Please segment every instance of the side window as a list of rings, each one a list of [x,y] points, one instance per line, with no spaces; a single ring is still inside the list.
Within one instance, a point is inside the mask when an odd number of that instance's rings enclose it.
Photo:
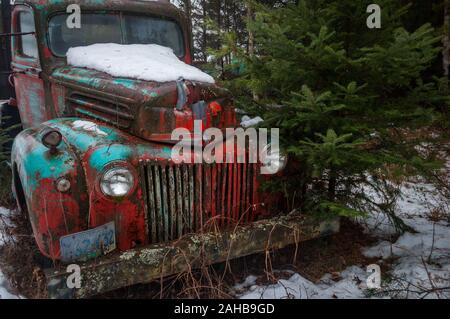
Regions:
[[[27,57],[38,59],[38,50],[37,45],[36,38],[34,34],[24,35],[20,36],[20,54]],[[34,19],[32,12],[28,11],[20,11],[19,14],[19,22],[20,32],[23,33],[31,32],[35,32],[35,28]]]

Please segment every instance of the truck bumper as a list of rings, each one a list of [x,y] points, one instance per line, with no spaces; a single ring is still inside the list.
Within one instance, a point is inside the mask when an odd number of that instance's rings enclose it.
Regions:
[[[188,235],[176,241],[168,243],[151,245],[108,255],[96,260],[78,264],[80,271],[81,284],[80,288],[69,288],[68,282],[72,282],[75,273],[66,271],[65,267],[61,266],[60,269],[49,269],[45,271],[48,285],[48,297],[53,298],[84,298],[139,283],[147,283],[164,277],[182,272],[205,264],[214,264],[264,251],[283,248],[288,245],[338,232],[339,228],[339,219],[319,222],[313,218],[297,214],[285,215],[266,220],[261,220],[245,226],[238,226],[231,230],[214,233],[199,233]]]

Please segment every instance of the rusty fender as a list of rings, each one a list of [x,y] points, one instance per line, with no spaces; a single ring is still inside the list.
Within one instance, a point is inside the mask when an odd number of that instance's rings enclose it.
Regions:
[[[139,283],[146,283],[193,268],[197,268],[204,263],[212,264],[272,249],[279,249],[288,245],[315,238],[339,231],[339,223],[338,219],[320,222],[312,218],[296,214],[285,216],[276,217],[269,220],[258,221],[246,226],[239,226],[232,230],[214,233],[199,233],[186,236],[174,242],[166,244],[157,244],[106,256],[98,260],[79,264],[81,271],[81,289],[68,289],[67,280],[72,273],[67,273],[63,268],[46,270],[49,298],[83,298]]]

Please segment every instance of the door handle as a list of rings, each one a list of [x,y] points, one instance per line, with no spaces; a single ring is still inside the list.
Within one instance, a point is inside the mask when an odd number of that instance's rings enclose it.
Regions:
[[[27,68],[26,70],[25,68],[25,72],[24,70],[25,74],[37,75],[36,76],[40,77],[41,70],[40,70],[33,68]]]

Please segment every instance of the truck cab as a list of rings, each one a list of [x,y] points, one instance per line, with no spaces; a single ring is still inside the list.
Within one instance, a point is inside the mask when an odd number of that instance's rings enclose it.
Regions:
[[[25,128],[36,126],[51,119],[66,116],[80,116],[92,118],[129,130],[133,134],[147,139],[158,140],[164,139],[178,124],[187,127],[192,126],[193,115],[188,109],[177,112],[169,111],[167,107],[174,104],[177,97],[176,83],[163,84],[159,83],[116,78],[98,72],[67,66],[66,54],[69,48],[100,43],[141,44],[151,43],[170,47],[179,58],[188,64],[192,63],[190,29],[184,16],[176,8],[165,1],[83,1],[77,4],[81,10],[82,28],[69,28],[68,23],[71,14],[66,9],[73,3],[69,1],[36,1],[22,2],[16,1],[12,13],[12,32],[20,35],[12,37],[12,70],[14,74],[14,84],[22,122]],[[188,84],[191,98],[190,105],[202,100],[209,101],[216,96],[223,99],[226,94],[219,87]],[[233,117],[231,109],[224,109],[223,117]],[[107,110],[112,106],[117,110]]]
[[[203,129],[214,127],[222,130],[239,127],[230,93],[216,84],[182,79],[163,82],[116,76],[94,69],[70,65],[67,59],[68,49],[112,42],[119,45],[154,44],[168,48],[184,63],[192,65],[191,29],[184,14],[167,1],[77,0],[16,0],[11,7],[11,60],[10,81],[14,89],[23,130],[15,139],[12,149],[13,190],[20,210],[28,214],[40,253],[61,265],[74,262],[85,262],[83,282],[92,282],[82,290],[69,292],[84,296],[134,283],[148,281],[186,268],[175,253],[184,250],[192,259],[201,247],[209,249],[209,263],[223,261],[224,256],[238,257],[272,247],[280,248],[295,241],[320,235],[337,229],[334,224],[305,223],[304,216],[279,216],[274,204],[281,199],[277,194],[261,193],[259,163],[175,163],[171,155],[175,142],[172,137],[173,130],[181,127],[194,134],[194,121],[202,121]],[[49,274],[49,282],[58,283],[55,296],[68,289],[63,286],[66,273],[60,268]],[[73,27],[69,20],[79,8],[81,16],[81,28]],[[234,254],[227,253],[234,239],[242,241]],[[161,268],[169,256],[173,257],[168,268]],[[106,267],[102,273],[98,267]]]

